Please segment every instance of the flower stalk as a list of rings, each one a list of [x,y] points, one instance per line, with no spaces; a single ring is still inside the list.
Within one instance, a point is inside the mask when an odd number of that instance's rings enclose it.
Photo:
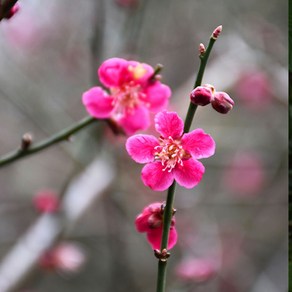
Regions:
[[[163,229],[161,245],[161,252],[165,249],[167,249],[167,245],[168,241],[170,227],[172,215],[173,206],[175,195],[175,188],[176,184],[175,180],[168,190],[166,204],[164,209],[163,220]],[[208,45],[205,52],[199,54],[200,61],[200,65],[199,69],[193,89],[201,85],[204,73],[210,53],[217,38],[223,27],[217,27],[214,31],[210,38]],[[166,276],[167,260],[159,260],[158,265],[157,284],[156,288],[156,292],[164,292],[166,284]],[[189,133],[192,123],[197,107],[198,106],[190,102],[184,124],[184,133]]]
[[[70,136],[98,120],[92,117],[86,117],[75,124],[65,129],[64,129],[48,138],[38,143],[29,145],[28,147],[20,147],[20,148],[0,157],[0,168],[15,161],[25,157],[41,151],[55,144],[65,140],[68,140]]]

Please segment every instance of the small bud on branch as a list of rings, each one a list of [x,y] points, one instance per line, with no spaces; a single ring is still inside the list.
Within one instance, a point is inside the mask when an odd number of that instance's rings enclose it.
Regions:
[[[26,150],[30,147],[33,140],[33,138],[31,134],[30,133],[26,133],[22,136],[21,145],[21,150]]]
[[[216,40],[219,36],[222,31],[222,25],[219,26],[214,30],[212,34],[212,38]]]
[[[200,43],[199,48],[199,55],[203,55],[206,51],[206,49],[203,43]]]

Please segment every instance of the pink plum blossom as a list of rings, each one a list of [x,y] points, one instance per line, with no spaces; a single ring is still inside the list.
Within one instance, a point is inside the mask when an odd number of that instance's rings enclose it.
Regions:
[[[147,239],[150,244],[154,250],[160,249],[161,245],[162,231],[163,231],[162,227],[163,221],[163,208],[162,210],[163,203],[156,202],[151,204],[144,208],[142,212],[137,217],[135,221],[136,228],[138,232],[147,232]],[[172,217],[167,250],[173,248],[177,241],[177,232],[175,228],[175,216]]]
[[[205,170],[204,165],[196,159],[211,157],[215,151],[215,143],[212,137],[200,129],[193,130],[192,132],[183,134],[184,123],[176,112],[170,112],[164,111],[159,113],[155,117],[155,126],[156,130],[160,135],[159,139],[151,135],[146,135],[140,134],[132,136],[127,140],[126,145],[127,151],[134,161],[146,164],[142,170],[142,180],[145,185],[156,191],[164,191],[176,180],[179,185],[188,188],[192,188],[198,184],[202,178]]]
[[[126,134],[132,134],[139,130],[143,130],[149,127],[150,121],[149,112],[157,112],[163,109],[167,106],[171,91],[169,87],[163,84],[157,79],[153,78],[154,70],[150,65],[134,61],[130,61],[119,58],[112,58],[107,60],[98,68],[98,73],[101,83],[108,89],[108,93],[100,87],[94,87],[85,92],[82,99],[88,113],[92,116],[98,119],[112,119],[124,130]]]

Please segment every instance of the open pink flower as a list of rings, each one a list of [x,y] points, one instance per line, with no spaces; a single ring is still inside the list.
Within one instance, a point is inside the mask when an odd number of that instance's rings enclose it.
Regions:
[[[207,134],[201,129],[197,129],[189,133],[183,134],[183,130],[184,124],[181,118],[174,112],[168,112],[164,111],[157,114],[155,118],[155,126],[156,130],[160,135],[159,139],[151,135],[135,135],[129,138],[126,143],[126,148],[132,159],[139,163],[147,163],[142,170],[142,179],[145,185],[156,191],[161,191],[165,190],[176,180],[179,185],[188,188],[192,188],[198,184],[202,178],[205,169],[202,163],[196,159],[211,157],[215,151],[215,143],[211,136]]]
[[[83,102],[89,114],[94,117],[100,119],[110,118],[117,122],[118,125],[123,128],[126,134],[132,134],[138,130],[142,130],[148,128],[150,124],[149,111],[153,112],[157,112],[163,109],[167,106],[171,92],[170,88],[159,81],[152,78],[154,70],[151,66],[144,63],[140,63],[135,61],[129,61],[119,58],[112,58],[105,61],[98,70],[98,74],[101,82],[109,90],[109,94],[100,87],[94,87],[90,89],[83,94]]]
[[[154,250],[156,249],[160,249],[161,245],[162,232],[163,214],[162,207],[163,203],[156,202],[149,205],[143,209],[142,213],[138,215],[135,222],[136,228],[138,232],[147,232],[147,239],[150,244]],[[175,216],[172,217],[167,250],[173,248],[177,241],[177,232],[175,228]]]

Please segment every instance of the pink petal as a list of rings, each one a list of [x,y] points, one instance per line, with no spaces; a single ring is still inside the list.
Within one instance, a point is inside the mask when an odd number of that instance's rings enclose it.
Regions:
[[[107,87],[119,87],[123,81],[123,77],[124,73],[127,69],[128,61],[125,60],[121,58],[111,58],[102,63],[98,70],[98,75],[101,82]]]
[[[132,136],[127,140],[126,145],[126,150],[133,160],[139,163],[146,163],[154,161],[155,146],[158,146],[159,144],[158,140],[153,136],[149,135],[143,135],[138,135]]]
[[[149,225],[148,221],[149,217],[151,214],[145,214],[141,213],[143,214],[139,214],[136,218],[135,222],[136,228],[138,232],[148,232],[149,230]]]
[[[162,228],[156,228],[158,229],[153,229],[148,232],[147,233],[147,239],[153,249],[160,249],[161,247],[162,232]],[[170,230],[167,249],[170,249],[174,247],[177,241],[177,232],[175,228],[173,226]]]
[[[201,180],[204,173],[205,169],[202,163],[198,161],[191,158],[192,159],[184,160],[183,162],[183,166],[182,166],[178,164],[177,165],[174,170],[174,177],[178,184],[184,187],[189,189],[192,188],[198,184]]]
[[[215,142],[211,136],[207,134],[201,129],[197,129],[189,133],[183,135],[182,140],[181,140],[183,148],[189,152],[192,156],[192,157],[196,159],[205,158],[209,157],[213,155],[215,151]]]
[[[146,102],[150,105],[149,109],[154,112],[157,112],[166,108],[168,104],[169,97],[171,96],[171,91],[169,87],[159,82],[155,82],[154,84],[148,87],[145,91],[147,98],[146,97]]]
[[[175,227],[171,227],[169,235],[168,245],[168,249],[170,249],[174,247],[177,241],[178,235],[176,230]]]
[[[126,133],[126,134],[130,135],[134,133],[139,130],[143,130],[147,129],[150,125],[150,121],[148,109],[145,107],[140,106],[126,113],[121,119],[117,121],[119,125],[123,128]]]
[[[162,137],[167,138],[170,136],[175,139],[180,137],[182,135],[183,131],[184,124],[182,120],[177,114],[176,112],[171,112],[163,111],[156,114],[155,119],[155,126],[156,130]]]
[[[98,87],[94,87],[83,93],[82,99],[83,103],[86,108],[87,112],[93,117],[102,119],[103,118],[109,118],[113,109],[113,98],[106,93],[102,88]]]
[[[172,172],[168,172],[167,170],[163,171],[163,167],[164,168],[160,162],[156,162],[152,163],[146,164],[142,170],[141,177],[144,184],[152,189],[156,191],[163,191],[165,190],[173,183],[174,177]]]

